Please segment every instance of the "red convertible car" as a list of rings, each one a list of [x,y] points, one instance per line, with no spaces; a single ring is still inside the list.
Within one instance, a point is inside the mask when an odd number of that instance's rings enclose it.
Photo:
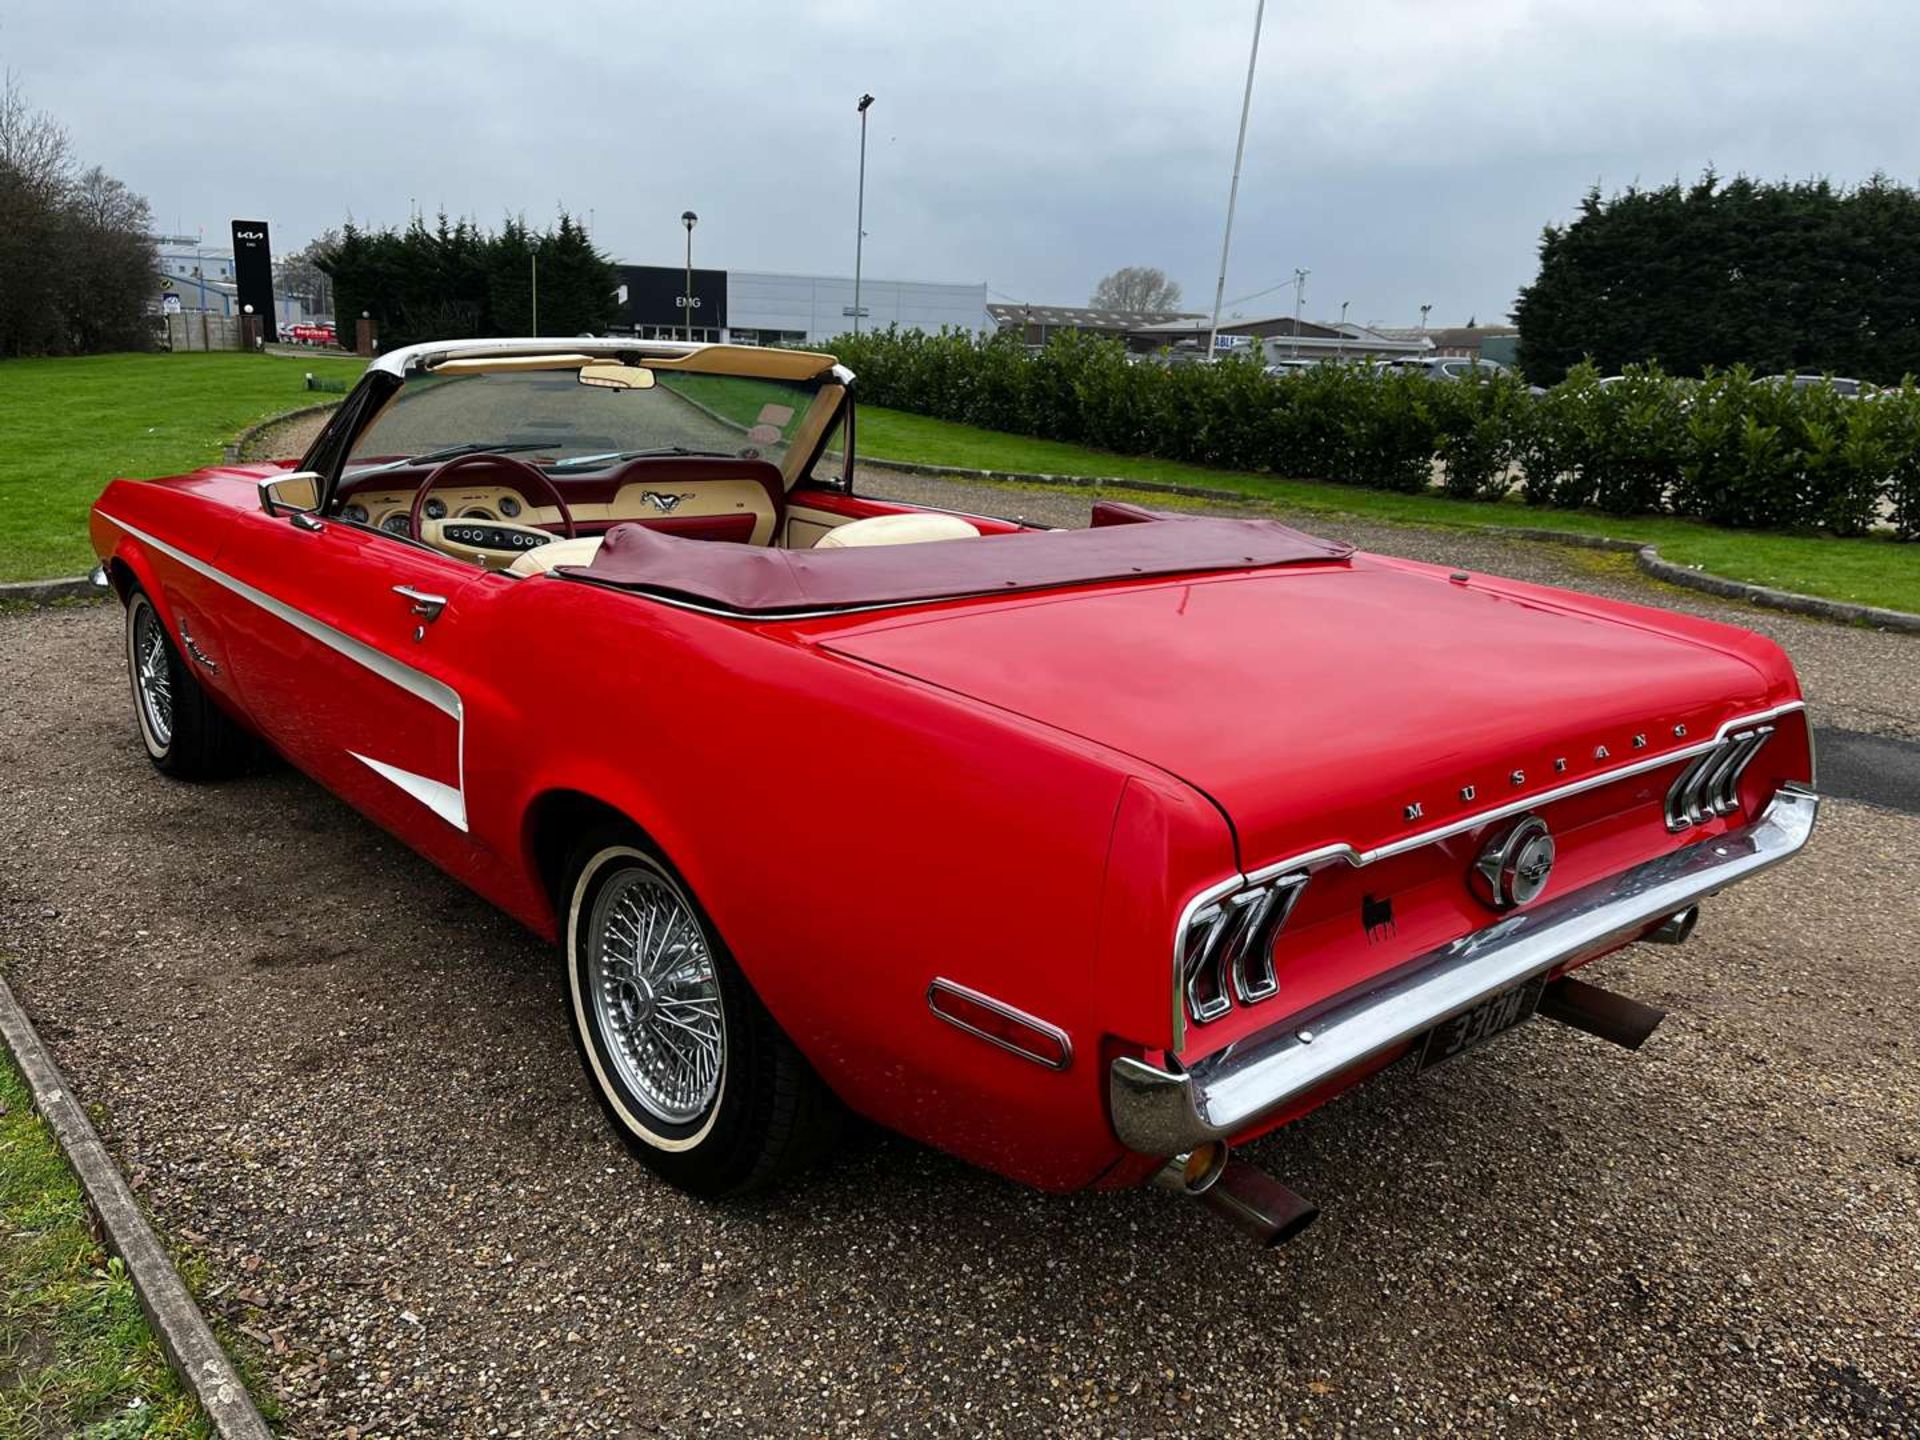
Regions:
[[[1232,1151],[1398,1060],[1424,1069],[1537,1014],[1637,1046],[1661,1013],[1571,977],[1582,963],[1638,940],[1683,941],[1703,899],[1796,853],[1817,813],[1808,727],[1791,665],[1770,641],[1703,620],[1355,551],[1263,519],[1181,517],[1096,503],[1089,527],[1061,531],[856,495],[854,377],[823,353],[614,340],[487,340],[418,345],[375,360],[298,466],[231,466],[106,488],[90,518],[102,578],[121,598],[138,733],[160,771],[187,780],[229,774],[263,743],[564,951],[572,1027],[590,1085],[631,1150],[670,1181],[708,1196],[759,1186],[817,1149],[848,1110],[1039,1188],[1159,1184],[1191,1194],[1269,1242],[1297,1231],[1314,1208]]]

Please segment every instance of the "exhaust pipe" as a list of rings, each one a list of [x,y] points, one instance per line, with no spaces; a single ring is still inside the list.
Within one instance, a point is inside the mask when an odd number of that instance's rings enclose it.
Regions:
[[[1544,988],[1537,1012],[1554,1020],[1632,1050],[1637,1050],[1665,1018],[1664,1011],[1584,982],[1565,976]]]
[[[1228,1159],[1213,1182],[1196,1197],[1211,1210],[1268,1248],[1282,1244],[1302,1231],[1318,1217],[1318,1208],[1257,1168],[1234,1156]]]
[[[1692,933],[1699,918],[1698,905],[1688,907],[1671,915],[1656,929],[1644,937],[1648,942],[1675,945],[1684,943]]]

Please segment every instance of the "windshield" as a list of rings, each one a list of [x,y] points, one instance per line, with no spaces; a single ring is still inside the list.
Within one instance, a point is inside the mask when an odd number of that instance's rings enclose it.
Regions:
[[[356,439],[345,462],[349,472],[377,466],[433,461],[482,450],[507,450],[536,465],[561,470],[586,469],[644,455],[698,454],[766,460],[785,469],[788,447],[813,428],[804,424],[823,384],[709,374],[678,374],[656,368],[651,388],[604,388],[583,382],[572,368],[443,375],[416,372]]]

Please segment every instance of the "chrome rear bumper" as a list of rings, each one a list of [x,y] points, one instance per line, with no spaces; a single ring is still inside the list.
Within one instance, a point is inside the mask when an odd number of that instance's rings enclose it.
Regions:
[[[1666,855],[1501,921],[1423,956],[1377,988],[1338,1003],[1304,1022],[1299,1015],[1182,1070],[1166,1070],[1123,1056],[1111,1065],[1109,1091],[1114,1130],[1122,1143],[1137,1152],[1159,1156],[1183,1153],[1206,1141],[1233,1138],[1320,1085],[1469,1008],[1494,992],[1571,961],[1592,958],[1631,940],[1657,921],[1796,854],[1810,837],[1820,800],[1809,790],[1783,788],[1754,823]]]

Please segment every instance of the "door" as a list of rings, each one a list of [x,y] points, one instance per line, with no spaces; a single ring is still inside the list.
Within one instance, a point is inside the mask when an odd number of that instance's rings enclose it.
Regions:
[[[437,859],[464,850],[467,825],[463,772],[462,656],[480,653],[462,603],[479,592],[480,570],[454,559],[337,520],[250,512],[239,519],[217,563],[231,579],[227,647],[243,702],[267,738],[293,762],[358,808]]]

